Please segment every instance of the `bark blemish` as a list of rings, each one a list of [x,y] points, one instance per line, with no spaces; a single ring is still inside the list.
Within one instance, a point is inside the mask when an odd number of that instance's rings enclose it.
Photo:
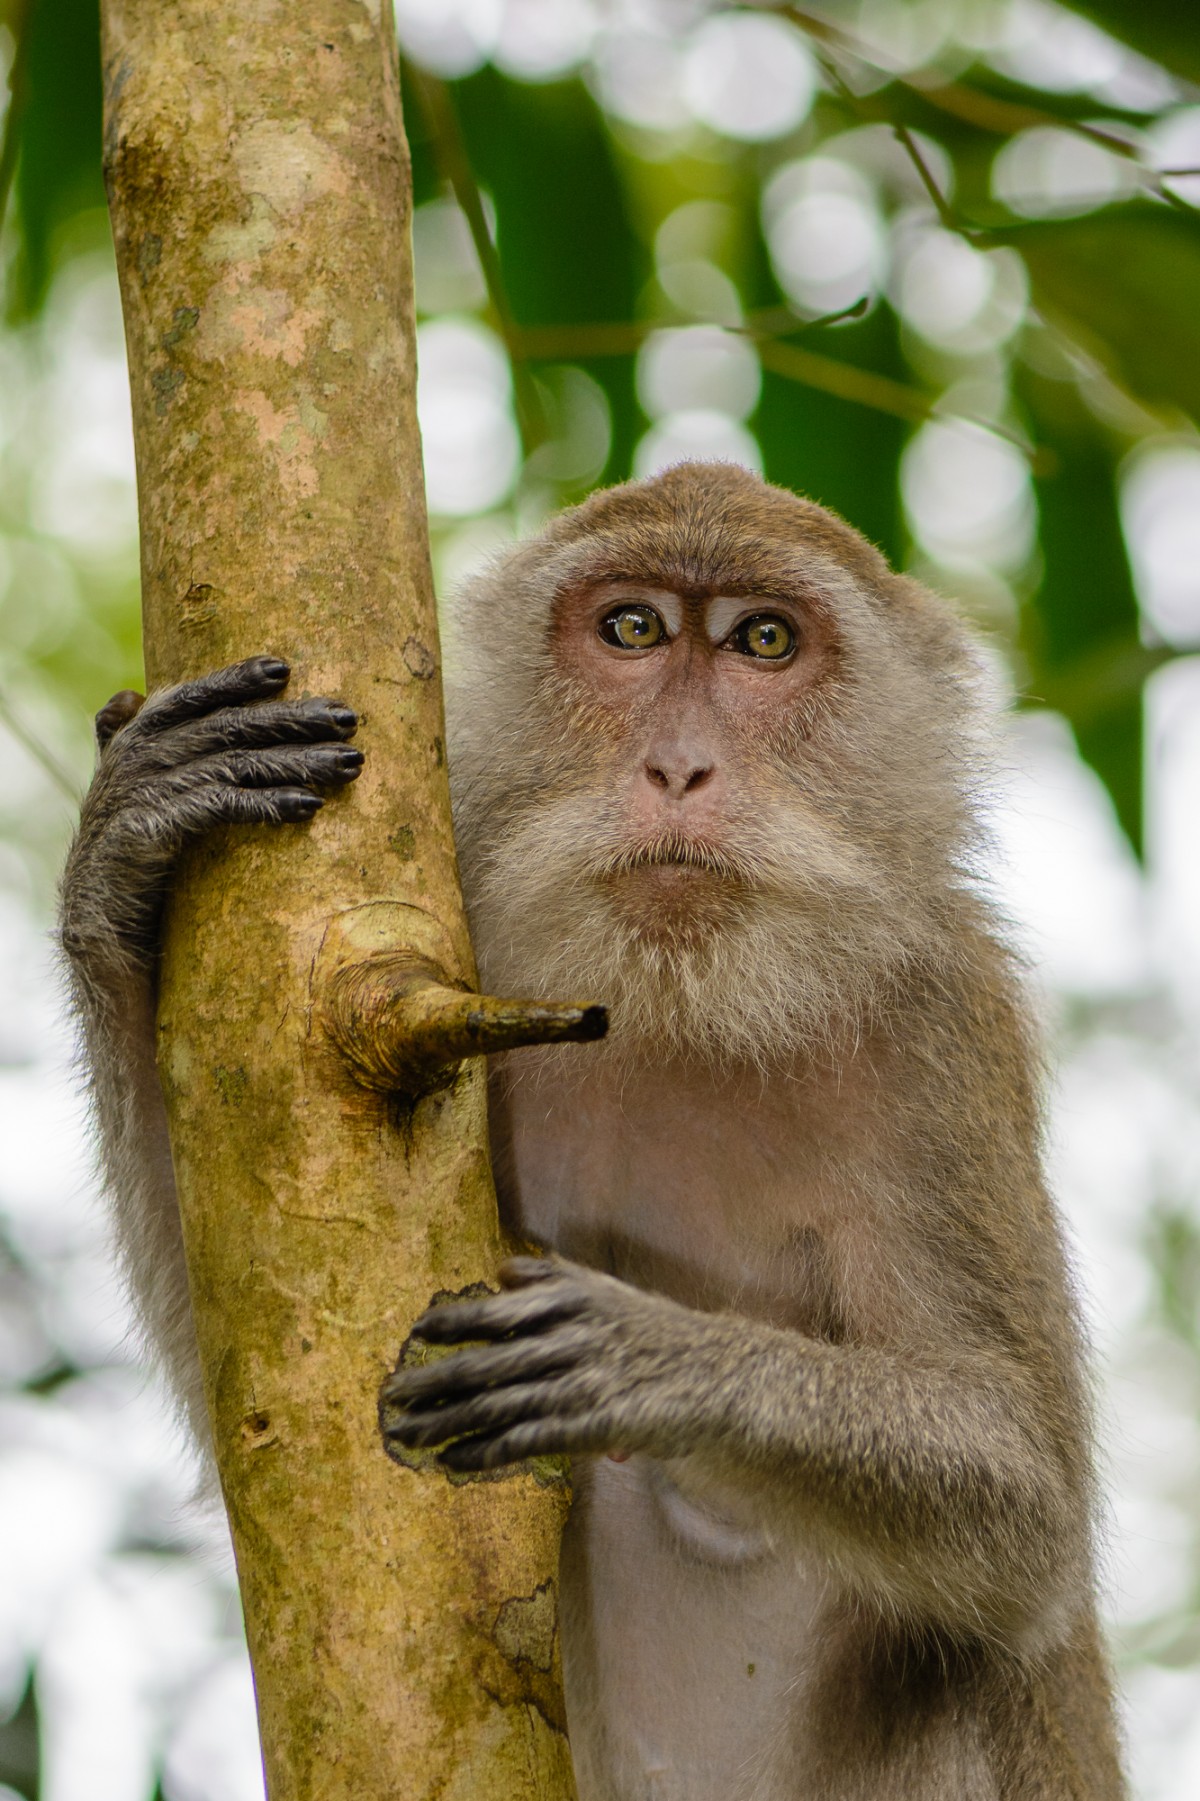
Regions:
[[[255,267],[274,246],[278,236],[278,229],[267,201],[261,195],[253,194],[248,197],[249,212],[243,220],[225,220],[213,226],[204,243],[201,253],[205,262],[211,266],[227,268],[229,279],[248,279]]]
[[[251,1450],[262,1449],[278,1442],[279,1436],[269,1416],[264,1412],[256,1409],[242,1419],[241,1437],[244,1447]]]
[[[205,336],[205,346],[208,357],[223,358],[241,353],[281,359],[289,368],[297,368],[309,356],[309,334],[323,322],[326,297],[322,291],[316,290],[299,306],[285,290],[243,284],[239,272],[232,272],[221,285],[223,291],[214,296]]]
[[[436,674],[437,668],[436,660],[430,650],[414,636],[409,636],[404,645],[403,658],[406,666],[413,677],[418,680],[429,680]]]
[[[162,252],[162,237],[155,233],[146,233],[140,240],[137,253],[137,266],[139,275],[143,283],[147,282],[150,276],[160,263]]]
[[[162,334],[160,341],[163,348],[168,351],[172,350],[186,337],[195,330],[200,318],[200,308],[188,306],[180,306],[174,310],[172,326]]]
[[[161,419],[166,417],[174,397],[186,380],[184,371],[176,367],[166,366],[154,370],[151,374],[151,386],[155,397],[154,408],[157,417]]]
[[[299,406],[277,408],[264,391],[242,391],[234,401],[236,409],[250,418],[255,427],[260,445],[276,450],[276,465],[280,487],[289,499],[310,498],[319,491],[319,479],[315,457],[317,436],[301,422]]]
[[[260,195],[278,216],[296,218],[316,199],[328,195],[343,197],[349,192],[349,177],[336,152],[305,123],[264,119],[249,126],[232,146],[232,159],[246,194]]]
[[[497,1614],[492,1633],[493,1639],[505,1657],[516,1666],[526,1663],[544,1673],[552,1669],[557,1634],[556,1585],[552,1579],[548,1579],[527,1596],[512,1597],[503,1603]]]

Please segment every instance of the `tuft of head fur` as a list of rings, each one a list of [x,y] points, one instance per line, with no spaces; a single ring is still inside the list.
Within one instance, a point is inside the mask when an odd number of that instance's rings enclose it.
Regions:
[[[447,626],[447,706],[452,788],[464,886],[483,978],[493,990],[552,996],[586,993],[611,1005],[615,1025],[608,1054],[629,1059],[673,1057],[774,1068],[856,1038],[906,968],[941,969],[959,935],[947,928],[973,859],[977,668],[965,634],[943,602],[890,570],[881,555],[845,522],[820,507],[726,464],[682,464],[659,476],[598,493],[498,559],[451,602]],[[733,753],[726,831],[712,846],[633,837],[620,789],[630,755],[554,661],[550,631],[556,599],[582,583],[635,580],[685,594],[744,594],[795,599],[826,622],[835,651],[816,691],[766,735],[746,732]],[[694,866],[685,901],[666,909],[631,904],[623,877],[670,860]]]

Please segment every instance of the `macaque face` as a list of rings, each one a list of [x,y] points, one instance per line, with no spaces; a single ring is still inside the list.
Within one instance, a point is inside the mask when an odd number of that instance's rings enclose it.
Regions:
[[[570,590],[555,601],[550,636],[552,654],[583,734],[589,738],[623,844],[607,874],[609,891],[628,916],[639,916],[643,934],[693,936],[719,919],[713,908],[723,889],[750,884],[743,849],[756,816],[761,824],[778,803],[788,778],[764,759],[764,748],[803,735],[803,720],[832,661],[831,627],[816,610],[793,596],[682,594],[647,584],[600,581]]]
[[[451,764],[465,892],[484,980],[499,991],[592,994],[610,1004],[614,1025],[604,1055],[777,1063],[855,1033],[917,940],[941,929],[925,909],[925,890],[941,892],[958,840],[957,760],[947,758],[944,722],[956,716],[958,636],[933,601],[895,579],[874,551],[838,521],[737,471],[685,466],[665,477],[601,495],[478,581],[458,607],[461,679],[450,689]]]

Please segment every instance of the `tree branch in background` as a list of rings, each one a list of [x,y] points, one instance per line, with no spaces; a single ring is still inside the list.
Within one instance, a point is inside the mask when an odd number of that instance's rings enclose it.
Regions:
[[[1016,446],[1037,474],[1051,474],[1056,465],[1054,454],[991,419],[949,411],[921,390],[874,372],[781,340],[782,336],[845,317],[855,317],[866,305],[859,302],[826,320],[803,321],[778,309],[747,317],[741,327],[713,327],[754,341],[763,366],[783,378],[885,414],[918,422],[937,418],[971,424]],[[633,354],[651,335],[678,327],[676,321],[652,321],[516,328],[516,355],[534,360],[568,360]]]
[[[0,140],[0,231],[3,227],[18,159],[21,126],[28,94],[27,76],[32,12],[37,0],[12,0],[10,26],[15,42],[14,56],[9,76],[9,99]]]
[[[821,60],[842,96],[859,116],[890,122],[899,137],[903,128],[879,98],[858,96],[846,82],[836,60],[839,53],[865,63],[932,108],[987,133],[1008,138],[1035,127],[1051,127],[1081,136],[1134,164],[1147,190],[1169,204],[1194,211],[1163,187],[1163,180],[1180,171],[1158,171],[1143,165],[1138,144],[1116,130],[1040,105],[1006,99],[959,80],[940,77],[935,67],[922,70],[920,79],[886,67],[870,44],[842,27],[793,5],[762,8],[783,14],[823,48]],[[915,147],[905,144],[944,223],[942,202],[922,161],[914,155]],[[981,227],[965,227],[959,222],[948,227],[963,233],[985,230]]]
[[[499,257],[491,234],[481,192],[474,175],[453,102],[445,82],[407,61],[404,66],[405,82],[414,92],[429,129],[437,162],[465,218],[481,268],[495,324],[507,348],[513,379],[515,410],[524,453],[527,457],[546,436],[546,421],[537,389],[518,349],[518,332],[507,296]]]

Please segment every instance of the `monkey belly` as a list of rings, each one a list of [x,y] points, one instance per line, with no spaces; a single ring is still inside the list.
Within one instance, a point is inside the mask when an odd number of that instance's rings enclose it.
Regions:
[[[797,1787],[795,1731],[813,1658],[816,1620],[826,1593],[826,1579],[790,1553],[779,1553],[735,1507],[694,1500],[654,1461],[637,1456],[627,1462],[576,1460],[576,1500],[562,1551],[562,1616],[568,1723],[581,1801],[789,1801],[806,1790]]]
[[[876,1629],[855,1629],[836,1581],[814,1557],[772,1544],[731,1496],[700,1493],[648,1458],[575,1460],[576,1497],[563,1545],[561,1611],[568,1725],[580,1801],[999,1801],[1002,1787],[970,1680],[960,1685],[948,1671],[937,1695],[916,1669],[910,1686],[890,1672],[881,1684],[869,1674],[875,1660],[889,1661]],[[890,1729],[879,1731],[880,1695],[889,1691]],[[1060,1789],[1013,1789],[1043,1801]]]

